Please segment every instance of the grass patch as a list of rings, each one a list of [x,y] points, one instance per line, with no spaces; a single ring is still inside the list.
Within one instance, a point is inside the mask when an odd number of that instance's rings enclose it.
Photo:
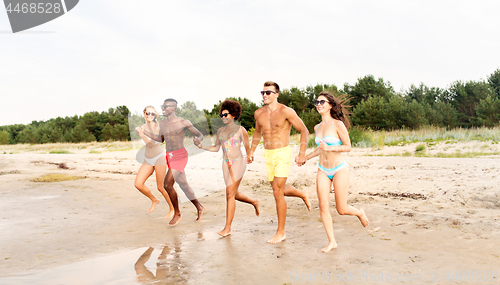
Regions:
[[[63,174],[48,174],[37,178],[32,179],[31,181],[36,182],[59,182],[63,181],[76,180],[86,178],[84,177],[74,176]]]
[[[350,137],[352,146],[364,148],[369,147],[396,146],[403,146],[414,143],[425,143],[426,147],[435,146],[439,143],[443,142],[446,144],[455,144],[459,142],[477,141],[486,142],[493,144],[498,144],[500,140],[500,127],[490,128],[481,128],[463,129],[461,128],[450,130],[443,128],[429,127],[416,130],[377,131],[375,131],[356,126],[349,130]]]
[[[444,153],[440,152],[436,154],[428,154],[424,152],[415,152],[413,155],[410,151],[406,151],[400,154],[365,154],[362,156],[384,156],[388,157],[393,156],[398,156],[409,157],[413,156],[417,157],[438,158],[474,158],[484,156],[500,155],[500,152],[496,151],[497,152],[462,152],[457,150],[456,152],[452,153]]]
[[[500,153],[500,152],[467,152],[455,151],[457,152],[449,153],[438,153],[431,157],[446,158],[473,158],[482,156],[499,155]]]
[[[65,150],[52,150],[48,153],[53,154],[73,154],[72,152]]]
[[[101,154],[103,152],[95,150],[91,150],[89,153],[97,154]]]
[[[311,136],[310,137],[308,141],[307,148],[316,148],[315,137]]]
[[[421,144],[417,146],[415,150],[417,152],[424,152],[426,150],[426,146],[423,144]]]
[[[111,152],[122,151],[128,151],[134,149],[131,147],[125,147],[127,148],[112,149],[108,150]]]

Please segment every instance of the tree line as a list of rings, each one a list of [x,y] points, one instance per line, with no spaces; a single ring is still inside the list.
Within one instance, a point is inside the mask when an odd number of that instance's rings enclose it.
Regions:
[[[346,96],[353,125],[359,128],[368,128],[374,130],[416,129],[427,126],[432,126],[450,129],[458,127],[467,128],[484,126],[489,127],[499,126],[500,120],[500,69],[497,69],[484,80],[474,81],[455,81],[446,89],[428,86],[423,83],[417,86],[411,85],[407,90],[396,92],[389,82],[371,75],[360,77],[354,85],[346,84],[340,90],[336,85],[320,84],[303,88],[293,87],[281,91],[278,98],[279,102],[295,110],[311,133],[321,118],[314,106],[314,102],[322,90],[328,90],[335,96]],[[104,112],[89,112],[79,116],[51,119],[47,121],[34,121],[27,125],[18,124],[0,127],[0,144],[66,142],[80,142],[118,140],[130,140],[129,124],[135,127],[145,122],[141,115],[131,115],[127,106],[119,106]],[[219,115],[221,100],[210,109],[199,110],[194,102],[188,101],[177,108],[176,115],[189,120],[204,134],[213,134],[222,124]],[[264,103],[258,105],[246,98],[230,97],[242,105],[242,112],[239,123],[248,130],[255,126],[254,112]],[[132,131],[132,139],[136,135]]]
[[[28,125],[19,124],[4,126],[0,126],[0,144],[11,144],[24,143],[37,144],[63,142],[75,143],[82,142],[118,140],[130,140],[128,121],[129,109],[125,106],[119,106],[115,108],[109,108],[107,112],[87,112],[83,116],[61,117],[54,118],[46,121],[33,121]]]

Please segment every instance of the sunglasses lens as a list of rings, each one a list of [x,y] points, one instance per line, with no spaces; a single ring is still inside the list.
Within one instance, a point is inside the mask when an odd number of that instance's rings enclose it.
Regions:
[[[269,95],[273,93],[277,93],[276,92],[268,90],[266,91],[261,91],[261,95],[265,95],[263,94]]]
[[[315,101],[314,104],[316,106],[320,105],[324,105],[324,103],[328,101],[324,100],[321,100],[319,101]]]

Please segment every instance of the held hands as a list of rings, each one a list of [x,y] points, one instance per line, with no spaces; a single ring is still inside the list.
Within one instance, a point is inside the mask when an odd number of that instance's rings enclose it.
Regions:
[[[253,153],[248,153],[247,156],[247,164],[249,164],[253,162],[254,158]]]
[[[201,144],[199,139],[197,138],[199,137],[194,137],[193,139],[193,143],[200,148],[201,148]]]
[[[307,160],[304,153],[298,153],[300,154],[296,157],[295,158],[295,163],[299,166],[303,166],[305,164]]]
[[[137,134],[139,134],[143,133],[143,129],[140,127],[136,127],[135,130]]]

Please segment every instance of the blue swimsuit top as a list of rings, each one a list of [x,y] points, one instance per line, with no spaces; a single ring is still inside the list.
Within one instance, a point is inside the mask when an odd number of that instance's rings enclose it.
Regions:
[[[334,136],[324,136],[322,139],[317,136],[315,138],[315,143],[319,146],[320,143],[323,142],[330,146],[335,146],[342,145],[342,141]],[[334,126],[332,121],[332,127],[335,132]],[[320,125],[322,123],[321,121]]]

